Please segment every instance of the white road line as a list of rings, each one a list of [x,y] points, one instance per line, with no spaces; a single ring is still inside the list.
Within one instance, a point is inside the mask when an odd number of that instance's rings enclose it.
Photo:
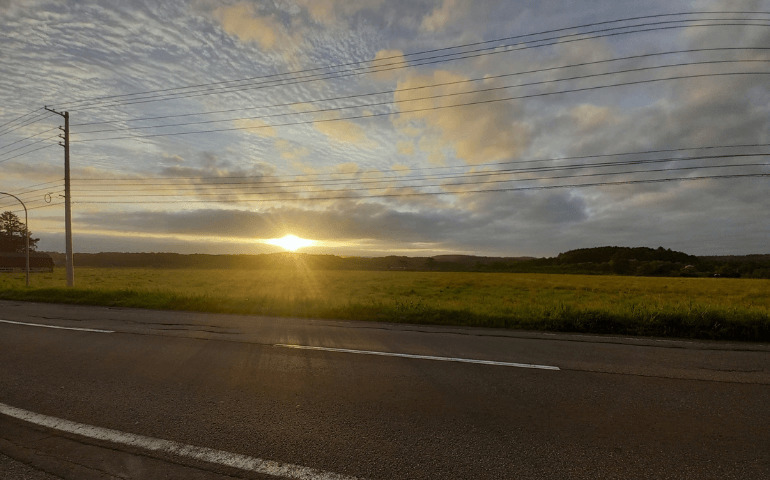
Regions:
[[[311,346],[280,344],[273,345],[279,347],[308,350],[315,350],[344,353],[396,357],[427,360],[465,363],[523,368],[551,370],[561,370],[555,366],[507,362],[461,358],[433,356],[388,352],[359,350]]]
[[[41,324],[22,322],[6,320],[0,319],[0,322],[4,323],[22,325],[56,329],[69,330],[90,332],[103,333],[115,333],[115,331],[108,330],[96,329],[73,327],[69,327]]]
[[[298,465],[262,459],[210,448],[190,445],[168,440],[159,439],[80,423],[40,414],[0,403],[0,413],[24,421],[48,428],[93,439],[170,454],[251,472],[283,478],[309,480],[357,480],[357,478]]]

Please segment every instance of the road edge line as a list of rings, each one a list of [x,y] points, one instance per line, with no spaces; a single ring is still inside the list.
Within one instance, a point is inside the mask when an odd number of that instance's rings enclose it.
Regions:
[[[31,323],[15,321],[0,319],[0,322],[10,324],[14,324],[18,325],[39,327],[46,328],[80,331],[88,332],[103,333],[116,333],[115,331],[109,330],[97,329],[78,327],[69,327],[53,325]]]
[[[37,413],[0,403],[0,414],[40,426],[97,440],[175,455],[227,467],[283,478],[309,480],[362,480],[357,477],[353,477],[294,464],[280,462],[204,447],[130,433],[81,423]]]

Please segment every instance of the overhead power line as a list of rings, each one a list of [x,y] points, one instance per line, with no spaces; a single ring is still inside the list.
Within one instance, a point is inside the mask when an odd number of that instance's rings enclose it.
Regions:
[[[719,47],[715,48],[686,49],[635,55],[550,67],[502,74],[470,79],[435,83],[403,88],[396,90],[389,90],[300,101],[296,101],[247,107],[232,108],[228,109],[180,114],[167,114],[156,116],[122,119],[123,122],[133,122],[218,114],[223,113],[232,113],[238,111],[257,110],[282,107],[289,107],[304,104],[311,104],[352,99],[371,96],[390,94],[401,92],[448,86],[494,79],[538,73],[544,73],[558,70],[647,58],[671,55],[697,53],[731,51],[768,51],[770,47]],[[118,120],[108,120],[77,123],[70,124],[74,127],[110,124],[116,124]],[[170,126],[166,124],[157,126]],[[725,60],[727,62],[736,60]]]
[[[497,166],[578,160],[593,158],[607,158],[637,155],[666,154],[699,150],[718,150],[769,147],[770,143],[753,143],[751,144],[707,145],[702,146],[662,149],[655,149],[638,151],[556,157],[520,160],[514,160],[473,164],[451,165],[385,170],[380,169],[374,170],[367,170],[350,173],[337,172],[285,175],[278,176],[274,175],[226,176],[185,176],[141,177],[142,184],[146,185],[148,180],[220,180],[237,179],[294,178],[352,176],[360,176],[370,174],[380,175],[384,172],[427,171],[468,168],[480,168]],[[128,181],[135,182],[140,179],[133,177],[123,178],[113,177],[79,177],[74,181],[97,182],[108,181],[119,182]]]
[[[20,129],[49,118],[52,114],[45,112],[32,118],[26,120],[18,124],[7,127],[0,132],[0,136],[6,135],[11,133]]]
[[[93,182],[83,181],[79,182],[79,190],[84,193],[103,192],[117,193],[123,191],[139,191],[131,187],[150,188],[153,192],[166,191],[193,191],[242,188],[257,189],[278,187],[289,188],[316,188],[349,184],[358,185],[368,185],[382,183],[386,184],[443,179],[458,179],[513,175],[517,174],[601,168],[612,168],[626,166],[709,160],[757,157],[768,157],[770,153],[760,152],[753,152],[681,157],[671,157],[599,162],[536,166],[490,170],[480,170],[474,169],[468,172],[442,173],[420,173],[400,175],[382,175],[375,177],[364,177],[349,174],[347,178],[339,178],[319,180],[301,179],[266,180],[261,178],[245,181],[212,181],[204,183],[174,182],[156,182],[150,181],[126,183],[122,182]],[[548,160],[529,160],[531,161],[510,162],[518,164],[544,163]],[[722,166],[748,166],[748,164],[742,165],[728,164]],[[694,168],[712,167],[709,164]],[[413,172],[420,172],[418,168]],[[128,186],[131,190],[125,190]]]
[[[63,185],[59,185],[57,186],[52,186],[48,188],[35,191],[30,191],[18,193],[14,193],[17,197],[21,198],[28,207],[40,204],[40,205],[54,203],[54,200],[59,198],[63,193]],[[4,199],[0,201],[0,210],[6,210],[12,207],[18,206],[19,204],[8,199]]]
[[[39,136],[54,130],[58,129],[58,127],[53,127],[46,130],[40,132],[36,134],[28,136],[10,143],[0,146],[0,150],[4,150],[3,149],[8,147],[22,142]]]
[[[623,82],[619,83],[563,90],[554,92],[543,92],[534,94],[511,96],[503,98],[478,100],[449,105],[445,105],[377,113],[367,113],[343,117],[308,120],[263,125],[180,132],[147,134],[138,135],[74,140],[73,143],[143,138],[165,137],[172,136],[248,130],[257,130],[265,128],[270,128],[301,125],[317,123],[324,123],[381,117],[409,113],[416,113],[477,105],[481,105],[516,100],[590,91],[606,88],[645,84],[664,81],[724,76],[755,75],[769,75],[770,71],[767,72],[725,72],[706,74],[678,75],[670,77]],[[364,107],[369,105],[358,106]]]
[[[0,158],[0,163],[2,163],[24,156],[37,152],[41,150],[55,146],[58,146],[58,144],[46,144],[48,145],[43,145],[31,150],[19,153],[10,157]],[[14,151],[28,147],[32,145],[32,144],[25,146],[18,149],[14,149]],[[57,137],[51,137],[44,140],[49,140]],[[4,153],[12,153],[10,151]],[[38,141],[34,143],[39,143]]]
[[[37,108],[37,109],[31,111],[27,113],[6,122],[2,124],[0,124],[0,130],[2,130],[7,126],[21,121],[27,117],[31,116],[40,111],[44,109],[40,108]]]
[[[752,163],[692,166],[605,172],[601,172],[535,177],[517,178],[495,178],[499,176],[510,177],[515,174],[540,172],[542,170],[525,170],[518,172],[492,173],[447,177],[443,180],[463,180],[469,177],[475,177],[470,181],[392,185],[393,181],[367,182],[359,182],[355,185],[370,184],[364,187],[359,186],[308,191],[306,186],[296,186],[299,190],[291,191],[284,189],[254,192],[252,188],[247,191],[237,190],[231,186],[227,187],[230,192],[210,191],[215,187],[209,186],[204,191],[199,190],[192,193],[156,193],[162,189],[153,189],[153,193],[144,193],[134,190],[122,193],[99,193],[95,194],[90,190],[84,190],[76,197],[81,198],[126,198],[149,197],[153,198],[174,197],[207,197],[228,195],[238,197],[246,196],[248,198],[265,195],[286,194],[297,194],[301,196],[310,193],[321,193],[328,194],[333,193],[382,190],[399,190],[456,187],[484,185],[517,182],[538,182],[577,178],[600,177],[686,171],[770,166],[770,164],[754,162]],[[439,178],[428,178],[424,179],[400,181],[397,183],[438,180]],[[477,177],[496,177],[491,179],[481,180]],[[568,167],[554,170],[572,170]],[[311,188],[320,188],[317,184]]]
[[[681,177],[671,177],[651,179],[610,181],[572,184],[550,185],[539,185],[520,187],[468,190],[459,191],[421,192],[409,191],[405,192],[355,196],[345,195],[299,197],[232,199],[189,199],[169,201],[157,200],[130,200],[118,201],[114,200],[102,201],[75,201],[76,204],[171,204],[184,203],[188,204],[197,203],[252,203],[325,201],[330,200],[353,200],[418,197],[427,196],[452,195],[525,191],[570,188],[581,188],[668,182],[683,181],[696,181],[722,179],[751,178],[759,178],[770,177],[770,173],[753,173],[749,174],[734,174]]]
[[[20,187],[19,188],[18,192],[23,193],[23,191],[34,188],[38,187],[47,186],[52,184],[56,184],[60,182],[63,182],[63,178],[55,180],[28,185]]]
[[[422,59],[412,62],[396,62],[388,65],[396,65],[388,68],[380,68],[362,67],[341,73],[325,74],[318,74],[302,77],[297,77],[291,81],[277,80],[261,83],[204,90],[175,95],[150,96],[123,102],[99,104],[89,104],[77,107],[80,111],[93,108],[105,108],[126,105],[179,99],[265,88],[291,85],[321,80],[327,80],[413,67],[436,64],[457,60],[537,48],[593,39],[678,28],[686,28],[725,26],[770,26],[770,23],[728,23],[722,22],[709,24],[691,24],[674,26],[658,27],[628,31],[607,33],[607,31],[628,28],[629,26],[617,27],[596,32],[605,32],[592,36],[584,36],[588,33],[583,33],[534,41],[535,43],[547,41],[551,43],[541,43],[534,45],[530,43],[518,46],[510,45],[502,49],[497,47],[471,53],[464,52],[462,55],[449,58],[452,54],[429,57],[430,60]],[[577,35],[583,36],[583,38],[564,38]]]
[[[59,104],[60,108],[80,109],[94,106],[98,103],[112,102],[116,104],[136,100],[136,97],[144,95],[146,99],[152,96],[159,97],[163,95],[169,96],[169,92],[177,92],[185,95],[190,94],[184,90],[205,88],[224,85],[231,86],[236,83],[252,82],[256,80],[265,80],[283,76],[294,76],[298,74],[331,70],[359,65],[364,65],[368,66],[374,63],[447,51],[526,39],[533,37],[550,34],[619,23],[658,18],[710,15],[770,15],[770,12],[730,11],[715,12],[711,11],[699,11],[697,12],[685,12],[639,16],[567,27],[520,35],[505,37],[492,40],[462,44],[453,46],[407,53],[370,60],[364,60],[286,72],[272,74],[233,80],[220,81],[177,87],[158,89],[132,93],[91,98]],[[634,25],[626,25],[614,28],[615,30],[642,26],[710,20],[721,21],[725,18],[707,19],[685,18],[677,20],[652,22]],[[584,35],[599,32],[605,32],[612,29],[600,29],[594,31],[575,33],[569,36]],[[498,49],[506,46],[496,45],[475,51]],[[761,17],[748,19],[733,19],[748,21],[767,20]],[[547,39],[532,40],[538,42],[566,37],[563,35]],[[452,55],[469,52],[460,52]]]
[[[36,210],[46,208],[50,208],[64,205],[64,202],[52,202],[52,203],[33,206],[27,206],[28,211]],[[16,205],[12,205],[8,207],[4,208],[4,211],[9,211],[15,213],[23,212],[22,208],[18,208],[18,202]]]
[[[385,179],[339,179],[319,181],[297,180],[291,183],[281,182],[226,183],[219,181],[208,184],[185,184],[163,188],[153,188],[152,194],[133,189],[127,201],[82,201],[76,203],[152,203],[301,201],[404,197],[428,195],[448,195],[557,188],[577,188],[672,181],[767,177],[767,173],[757,172],[756,168],[768,167],[767,163],[750,162],[725,164],[671,165],[660,168],[648,168],[653,164],[745,157],[768,157],[768,153],[737,153],[732,155],[715,155],[686,158],[676,157],[503,169],[494,171],[417,175],[411,177],[395,176]],[[321,67],[300,71],[311,75],[255,83],[251,81],[297,74],[293,72],[252,78],[247,85],[241,80],[236,80],[91,99],[67,104],[81,110],[226,93],[333,78],[411,67],[605,37],[690,27],[743,26],[770,26],[770,18],[738,19],[709,18],[664,21],[612,27],[545,38],[531,37],[585,27],[573,27],[508,38],[507,40],[529,38],[526,45],[517,43],[476,48],[497,41],[479,42],[458,47],[448,47],[403,55],[424,55],[409,62],[400,60],[402,55],[389,57],[391,64],[380,59],[342,64],[342,68],[359,65],[340,72],[329,72],[334,67]],[[308,111],[158,125],[134,126],[80,132],[81,135],[177,127],[243,120],[255,120],[293,115],[302,116],[374,107],[396,107],[408,102],[453,98],[508,89],[661,69],[716,64],[768,62],[761,59],[732,59],[668,64],[471,90],[404,99],[316,109]],[[78,140],[83,142],[185,135],[342,121],[430,111],[530,98],[657,82],[721,76],[768,75],[766,71],[734,71],[677,75],[664,78],[640,79],[617,83],[499,98],[487,98],[451,104],[383,112],[370,112],[344,117],[305,120],[269,125],[123,136],[111,138],[88,138]],[[495,76],[409,88],[413,90],[439,87],[555,70],[575,66],[584,66],[668,54],[740,49],[732,48],[695,49],[632,56]],[[53,115],[32,112],[0,125],[0,135],[12,132]],[[639,178],[646,175],[701,170],[706,169],[743,169],[739,172],[719,175],[654,178]],[[97,199],[126,197],[127,193],[114,188],[105,195],[87,185],[78,196]],[[1,163],[54,145],[46,145],[3,159],[3,155],[26,149],[55,137],[47,137],[0,154]],[[574,184],[541,185],[567,179],[626,176],[621,180]],[[394,94],[395,90],[316,100],[312,103],[358,99],[377,95]],[[469,190],[478,186],[506,184],[511,182],[540,182],[540,185]],[[146,202],[132,199],[141,196],[185,198],[180,200]],[[44,134],[47,130],[1,146],[0,150],[25,142]],[[24,195],[36,196],[51,189],[44,187],[25,191]],[[634,21],[634,18],[588,24],[594,26]],[[36,208],[52,207],[51,196],[31,201],[47,203]],[[253,108],[277,108],[309,102],[294,102]],[[175,116],[203,115],[238,110],[231,109],[217,112],[184,113]],[[605,171],[633,165],[647,165],[644,169],[624,169],[620,171]],[[581,169],[601,170],[588,173],[552,174]],[[273,188],[274,190],[243,193],[245,187],[257,189]],[[355,186],[328,190],[324,187],[342,187],[355,181]],[[685,14],[665,14],[637,18],[651,18]],[[523,174],[550,173],[546,175],[517,177]],[[766,50],[770,47],[745,48],[745,50]],[[465,51],[435,55],[460,48]],[[107,122],[88,122],[80,125],[94,125]],[[153,118],[172,118],[176,115],[165,115]],[[197,198],[203,196],[217,197],[204,200]],[[349,195],[355,192],[368,192],[362,195]],[[176,191],[172,194],[158,193],[164,191]],[[125,120],[135,122],[148,118]],[[148,182],[136,186],[149,187]],[[292,188],[302,189],[298,191],[286,191]],[[423,191],[438,188],[443,191]],[[704,148],[733,148],[724,146]]]
[[[770,63],[770,59],[740,59],[736,60],[721,60],[679,63],[627,69],[610,72],[574,76],[563,78],[484,88],[462,92],[455,92],[402,99],[398,101],[392,100],[347,106],[323,108],[298,112],[288,112],[264,115],[177,123],[129,127],[120,127],[80,132],[82,134],[90,134],[120,131],[142,130],[229,122],[245,120],[259,120],[271,118],[343,111],[344,110],[396,104],[400,102],[411,102],[466,95],[491,92],[509,89],[571,81],[614,75],[680,67],[738,63]],[[387,94],[404,93],[402,92],[482,81],[524,74],[522,73],[512,73],[444,83],[350,96],[321,101],[329,101]],[[296,105],[302,103],[315,103],[320,101],[296,102],[289,105]],[[552,68],[525,72],[529,73],[552,70]],[[253,127],[243,127],[248,129]]]
[[[569,179],[625,176],[621,184],[633,179],[636,184],[640,176],[646,176],[646,181],[657,181],[659,178],[649,178],[650,174],[719,169],[741,169],[742,171],[707,178],[742,178],[767,176],[769,172],[748,173],[746,168],[765,168],[770,166],[767,162],[720,163],[716,164],[704,163],[693,165],[694,161],[703,161],[747,158],[770,157],[770,152],[760,151],[744,153],[725,153],[684,157],[676,156],[597,162],[585,162],[562,165],[554,164],[498,170],[439,174],[429,173],[420,175],[379,178],[357,178],[351,175],[347,178],[316,181],[302,179],[291,181],[262,181],[195,184],[183,183],[174,184],[151,182],[140,183],[100,182],[87,182],[79,188],[78,203],[159,203],[250,202],[258,199],[266,201],[302,201],[337,198],[383,198],[397,196],[392,192],[398,192],[411,196],[413,191],[440,188],[442,192],[422,192],[428,194],[443,194],[464,193],[455,189],[488,185],[528,182],[542,183]],[[522,160],[510,163],[553,162],[557,159]],[[665,165],[657,168],[627,169],[632,166],[654,166]],[[703,147],[726,149],[741,147],[736,145]],[[617,184],[616,180],[607,180],[603,184]],[[152,198],[152,201],[136,200],[141,197]],[[620,155],[646,153],[642,152],[628,152]],[[367,192],[363,195],[350,196],[357,192]],[[602,157],[614,154],[602,154],[593,157]],[[563,173],[576,170],[580,173]],[[128,200],[113,200],[121,197]],[[686,179],[691,177],[676,177]]]
[[[19,150],[22,150],[41,143],[54,139],[59,138],[58,135],[54,135],[45,138],[36,140],[25,145],[19,146],[13,149],[0,153],[0,156],[8,155]],[[0,162],[8,160],[8,158],[0,160]],[[32,153],[30,152],[26,152],[23,154]]]

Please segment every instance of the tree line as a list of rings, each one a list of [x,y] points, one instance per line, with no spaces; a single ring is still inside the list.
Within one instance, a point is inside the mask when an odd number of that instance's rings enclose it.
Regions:
[[[770,255],[720,256],[696,256],[664,248],[603,246],[599,247],[576,249],[561,253],[554,257],[537,258],[527,257],[489,257],[465,255],[444,255],[429,257],[388,256],[384,257],[344,257],[296,253],[284,253],[253,255],[221,255],[162,253],[130,253],[112,252],[75,255],[75,264],[84,267],[186,268],[264,269],[298,267],[313,269],[350,270],[468,271],[473,272],[607,274],[649,276],[711,277],[744,278],[770,278]],[[0,214],[0,253],[25,253],[25,225],[13,212],[7,211]],[[65,255],[48,251],[57,265],[63,265]],[[29,238],[30,250],[35,252],[39,238],[33,238],[30,232],[26,232]]]
[[[281,253],[250,255],[219,255],[163,253],[128,253],[112,252],[75,254],[74,264],[83,267],[148,268],[252,269],[257,270],[300,268],[316,270],[430,271],[536,273],[552,273],[694,277],[770,278],[770,255],[758,255],[715,257],[700,257],[659,247],[655,249],[644,247],[598,247],[568,251],[549,258],[513,257],[489,257],[462,255],[445,255],[430,257],[387,256],[383,257],[345,257],[299,253]],[[49,252],[58,266],[64,264],[64,254]]]

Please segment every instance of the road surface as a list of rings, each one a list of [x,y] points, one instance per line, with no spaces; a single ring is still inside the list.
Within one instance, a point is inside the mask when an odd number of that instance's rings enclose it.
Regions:
[[[622,478],[770,478],[770,344],[685,341],[297,319],[289,319],[38,304],[0,301],[0,467],[8,478],[50,479],[155,478],[206,479],[233,478],[379,479]]]

